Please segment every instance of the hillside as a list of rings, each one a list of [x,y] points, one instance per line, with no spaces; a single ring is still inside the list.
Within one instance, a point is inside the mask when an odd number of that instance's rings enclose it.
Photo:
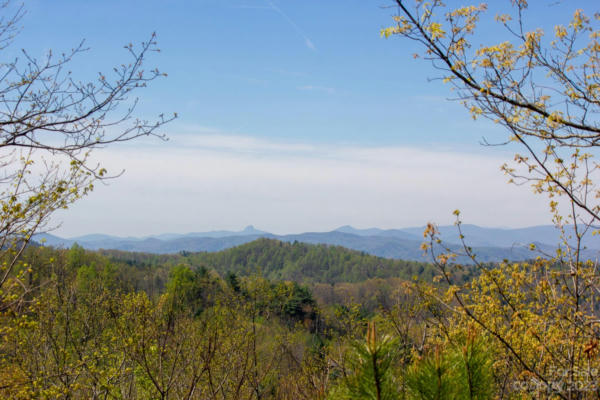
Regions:
[[[366,253],[337,246],[296,242],[283,242],[278,240],[261,238],[239,246],[216,252],[181,253],[176,255],[158,255],[111,251],[102,252],[116,260],[138,264],[155,265],[161,263],[172,264],[183,263],[195,267],[202,267],[213,269],[223,276],[229,273],[245,276],[258,274],[272,280],[288,280],[305,283],[323,283],[360,282],[374,278],[389,278],[394,277],[410,280],[416,277],[430,282],[434,274],[433,266],[429,263],[423,262],[388,259],[371,255]]]

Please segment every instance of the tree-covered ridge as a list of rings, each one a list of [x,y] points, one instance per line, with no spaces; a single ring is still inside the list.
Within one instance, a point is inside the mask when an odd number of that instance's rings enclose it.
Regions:
[[[253,274],[259,271],[266,278],[278,280],[289,280],[301,282],[321,282],[325,283],[358,282],[373,278],[381,278],[398,277],[411,280],[415,276],[424,279],[431,280],[434,272],[430,264],[418,262],[387,259],[370,255],[366,253],[347,249],[341,246],[315,245],[297,242],[287,243],[276,240],[264,239],[259,240],[217,253],[197,253],[186,257],[193,264],[205,265],[214,268],[219,272],[233,272],[244,275]]]
[[[375,278],[389,278],[394,277],[408,280],[417,279],[431,281],[435,273],[431,264],[422,262],[386,259],[338,246],[318,244],[309,244],[298,242],[290,243],[264,238],[229,249],[214,253],[204,252],[196,253],[182,252],[176,255],[158,255],[112,251],[104,251],[103,253],[123,262],[149,265],[186,263],[192,267],[202,267],[213,269],[222,275],[233,273],[243,276],[258,274],[268,279],[277,280],[287,280],[306,283],[323,283],[360,282]]]

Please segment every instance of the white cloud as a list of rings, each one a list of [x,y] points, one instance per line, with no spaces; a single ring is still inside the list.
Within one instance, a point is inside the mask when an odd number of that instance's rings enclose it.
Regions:
[[[178,232],[201,231],[213,229],[239,229],[248,224],[279,233],[332,229],[345,224],[366,227],[376,226],[386,228],[421,225],[428,221],[447,223],[452,221],[452,209],[462,209],[466,222],[489,226],[526,226],[549,222],[543,199],[533,195],[528,188],[509,186],[498,168],[505,160],[482,149],[480,154],[407,147],[375,147],[320,145],[313,143],[286,143],[246,136],[234,136],[213,133],[197,135],[174,135],[170,142],[156,144],[133,143],[100,151],[95,155],[108,167],[116,171],[124,167],[126,174],[106,186],[101,184],[96,191],[59,216],[64,222],[57,234],[70,235],[97,232],[125,235],[144,235],[173,231]]]

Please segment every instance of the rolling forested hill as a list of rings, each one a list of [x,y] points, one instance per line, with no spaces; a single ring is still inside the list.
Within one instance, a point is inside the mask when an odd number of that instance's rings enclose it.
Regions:
[[[373,256],[363,252],[347,249],[343,247],[320,244],[309,244],[298,242],[289,243],[271,239],[257,239],[257,240],[232,248],[217,252],[200,252],[196,253],[184,252],[174,255],[159,255],[144,253],[134,253],[109,250],[102,251],[114,259],[139,265],[178,264],[188,264],[193,267],[202,267],[213,269],[222,275],[233,273],[243,276],[258,274],[272,280],[289,280],[306,283],[325,283],[360,282],[375,278],[389,278],[394,277],[410,280],[416,277],[425,280],[431,280],[434,274],[434,270],[431,264],[424,262],[396,260]],[[463,277],[467,279],[471,274],[468,270]]]
[[[259,239],[249,243],[219,252],[211,253],[197,253],[186,256],[192,264],[200,264],[214,268],[220,273],[232,272],[242,275],[248,275],[258,272],[267,278],[275,280],[290,280],[302,282],[322,282],[326,283],[349,282],[358,282],[373,278],[399,277],[407,279],[417,276],[427,279],[431,279],[433,271],[429,265],[422,262],[394,260],[373,256],[366,253],[348,249],[340,246],[333,246],[321,244],[309,244],[298,242],[289,243],[268,239]]]

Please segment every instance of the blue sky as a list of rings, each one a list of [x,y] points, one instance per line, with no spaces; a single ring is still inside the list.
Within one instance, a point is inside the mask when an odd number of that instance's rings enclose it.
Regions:
[[[430,220],[445,223],[452,221],[451,210],[461,207],[469,223],[493,226],[521,226],[549,223],[542,200],[531,195],[531,189],[507,186],[498,166],[511,157],[513,149],[480,147],[480,137],[503,140],[505,132],[483,121],[473,122],[461,105],[445,100],[452,95],[445,86],[427,79],[437,76],[428,63],[411,57],[417,50],[411,42],[381,38],[378,30],[390,24],[395,11],[390,0],[257,0],[135,1],[27,0],[23,28],[8,56],[22,48],[39,57],[49,50],[67,50],[83,39],[90,50],[73,63],[74,70],[85,80],[124,61],[123,44],[145,40],[156,30],[161,52],[152,55],[146,64],[170,75],[138,93],[142,101],[138,113],[147,117],[176,111],[180,117],[163,131],[170,136],[170,142],[141,141],[100,151],[96,156],[112,170],[126,169],[125,176],[101,188],[56,219],[63,225],[55,232],[66,236],[95,232],[130,235],[240,228],[247,224],[281,233],[309,230],[328,230],[344,224],[390,228],[423,224]],[[575,2],[540,1],[531,16],[532,24],[546,24],[571,13]],[[596,2],[582,1],[577,6],[590,9]]]
[[[394,10],[382,7],[390,1],[272,1],[268,0],[200,1],[43,1],[27,3],[28,14],[23,22],[24,29],[16,45],[42,53],[48,49],[61,50],[70,48],[84,38],[91,51],[80,58],[87,72],[105,71],[123,59],[121,45],[146,39],[155,30],[162,52],[149,60],[148,66],[156,66],[170,74],[168,78],[142,93],[145,111],[150,115],[163,111],[178,111],[181,126],[197,125],[233,133],[289,140],[301,140],[371,144],[421,144],[425,142],[472,143],[480,136],[476,133],[465,135],[465,131],[472,132],[473,126],[468,119],[453,118],[461,106],[445,102],[448,93],[433,84],[427,84],[427,78],[433,75],[429,69],[407,57],[414,52],[409,43],[381,39],[379,30],[390,23]],[[426,117],[435,124],[422,124]],[[452,120],[452,131],[447,131]]]

